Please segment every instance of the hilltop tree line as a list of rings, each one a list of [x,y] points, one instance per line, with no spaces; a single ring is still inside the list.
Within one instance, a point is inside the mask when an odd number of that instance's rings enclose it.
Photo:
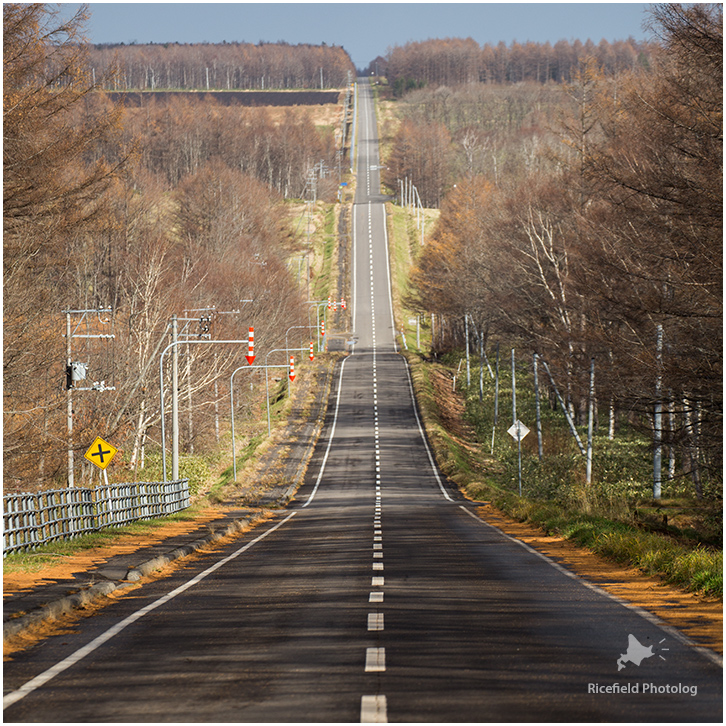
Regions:
[[[401,157],[420,140],[418,151],[430,149],[429,161],[446,154],[440,223],[421,253],[413,278],[417,292],[412,303],[420,310],[435,313],[450,337],[436,338],[437,349],[461,344],[466,313],[488,340],[508,340],[548,361],[575,417],[587,411],[590,359],[596,359],[598,403],[625,418],[659,430],[664,442],[679,449],[682,472],[690,476],[696,493],[703,496],[705,478],[720,480],[722,463],[722,171],[722,6],[665,4],[652,9],[652,28],[660,43],[648,70],[637,68],[612,76],[594,58],[583,65],[563,88],[559,122],[549,127],[555,116],[531,90],[519,122],[497,130],[488,125],[486,113],[478,125],[468,113],[482,97],[476,88],[467,99],[463,88],[437,101],[434,91],[411,102],[411,112],[401,127],[392,155]],[[493,97],[495,105],[503,99],[501,88]]]
[[[169,89],[190,90],[285,89],[340,88],[355,78],[355,69],[346,51],[339,46],[301,44],[295,45],[280,43],[252,43],[191,44],[173,43],[153,44],[102,44],[93,46],[90,50],[88,62],[93,72],[105,77],[113,69],[103,87],[112,91]]]
[[[409,178],[416,184],[423,205],[430,207],[439,207],[447,191],[462,177],[487,175],[497,184],[548,167],[552,160],[549,148],[559,140],[553,130],[572,101],[563,93],[562,86],[529,84],[491,86],[483,84],[450,87],[426,88],[409,92],[397,102],[402,121],[392,140],[392,147],[384,173],[384,182],[392,189],[397,189],[398,179]]]
[[[570,82],[584,58],[595,58],[605,74],[611,75],[641,67],[648,67],[656,48],[653,43],[636,41],[632,39],[610,42],[603,39],[599,43],[561,40],[554,43],[519,42],[480,45],[471,38],[445,38],[413,42],[391,48],[384,58],[377,58],[369,66],[366,74],[385,75],[395,95],[399,96],[415,88],[445,86],[474,83],[503,84],[531,82],[539,84]]]
[[[331,170],[336,161],[333,133],[320,133],[303,110],[287,109],[271,117],[265,110],[189,105],[179,99],[167,105],[154,102],[130,110],[112,104],[100,89],[110,82],[93,69],[82,33],[89,12],[83,7],[68,21],[43,4],[5,4],[3,8],[4,234],[4,360],[4,485],[7,490],[31,491],[40,486],[64,486],[67,456],[66,310],[111,309],[111,313],[71,314],[73,360],[88,364],[88,380],[75,384],[79,389],[103,381],[106,391],[72,391],[75,462],[97,434],[111,439],[134,470],[127,476],[141,478],[146,451],[159,448],[159,353],[170,342],[170,320],[176,314],[181,335],[195,341],[208,334],[217,339],[246,339],[248,326],[254,326],[257,351],[281,347],[287,327],[308,322],[302,291],[287,268],[287,258],[299,248],[283,197],[302,194],[307,173],[322,161]],[[180,346],[182,445],[186,451],[220,436],[219,419],[229,419],[229,373],[243,362],[247,346]],[[260,396],[260,386],[249,378],[235,397],[240,417]],[[115,334],[113,340],[79,336]],[[166,402],[169,406],[169,375],[165,375]]]

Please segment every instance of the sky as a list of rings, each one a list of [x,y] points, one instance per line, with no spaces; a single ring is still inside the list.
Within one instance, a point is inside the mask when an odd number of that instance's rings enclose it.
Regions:
[[[384,56],[390,47],[431,38],[471,37],[480,44],[517,41],[556,42],[561,39],[599,42],[603,38],[609,41],[633,38],[640,41],[649,37],[642,27],[650,4],[625,2],[613,3],[269,3],[90,3],[91,18],[85,32],[91,43],[236,42],[278,42],[341,45],[347,50],[357,68],[362,69],[378,56]],[[77,4],[65,4],[67,10],[78,8]]]

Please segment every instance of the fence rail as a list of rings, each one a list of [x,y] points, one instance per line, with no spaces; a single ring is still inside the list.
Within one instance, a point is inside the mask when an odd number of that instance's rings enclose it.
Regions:
[[[15,551],[32,549],[54,540],[70,538],[109,527],[122,525],[135,521],[168,515],[185,509],[190,503],[188,478],[169,482],[143,482],[112,484],[91,488],[71,488],[30,493],[7,494],[3,496],[3,556]]]

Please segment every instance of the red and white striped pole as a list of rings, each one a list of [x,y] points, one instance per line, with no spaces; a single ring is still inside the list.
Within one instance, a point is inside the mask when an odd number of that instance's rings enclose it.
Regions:
[[[295,377],[294,366],[294,356],[290,356],[290,367],[289,378],[291,382],[294,381]]]
[[[346,310],[346,303],[345,298],[342,298],[341,301],[341,306],[343,310]]]
[[[321,320],[321,336],[324,337],[325,335],[325,320],[323,317]]]
[[[312,340],[310,343],[310,350],[309,357],[311,361],[314,359],[314,354],[313,347],[314,345]]]
[[[254,328],[249,326],[248,345],[248,353],[246,356],[249,365],[252,365],[255,359],[254,348]]]

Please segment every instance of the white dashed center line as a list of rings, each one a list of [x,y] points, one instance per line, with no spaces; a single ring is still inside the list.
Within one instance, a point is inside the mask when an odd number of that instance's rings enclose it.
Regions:
[[[368,613],[368,631],[384,631],[384,615],[381,613],[374,612],[376,613]]]
[[[386,670],[385,659],[385,648],[379,647],[374,647],[372,648],[367,648],[366,651],[365,672],[382,672]]]
[[[386,697],[382,695],[369,695],[361,697],[361,723],[387,723],[387,706]]]

